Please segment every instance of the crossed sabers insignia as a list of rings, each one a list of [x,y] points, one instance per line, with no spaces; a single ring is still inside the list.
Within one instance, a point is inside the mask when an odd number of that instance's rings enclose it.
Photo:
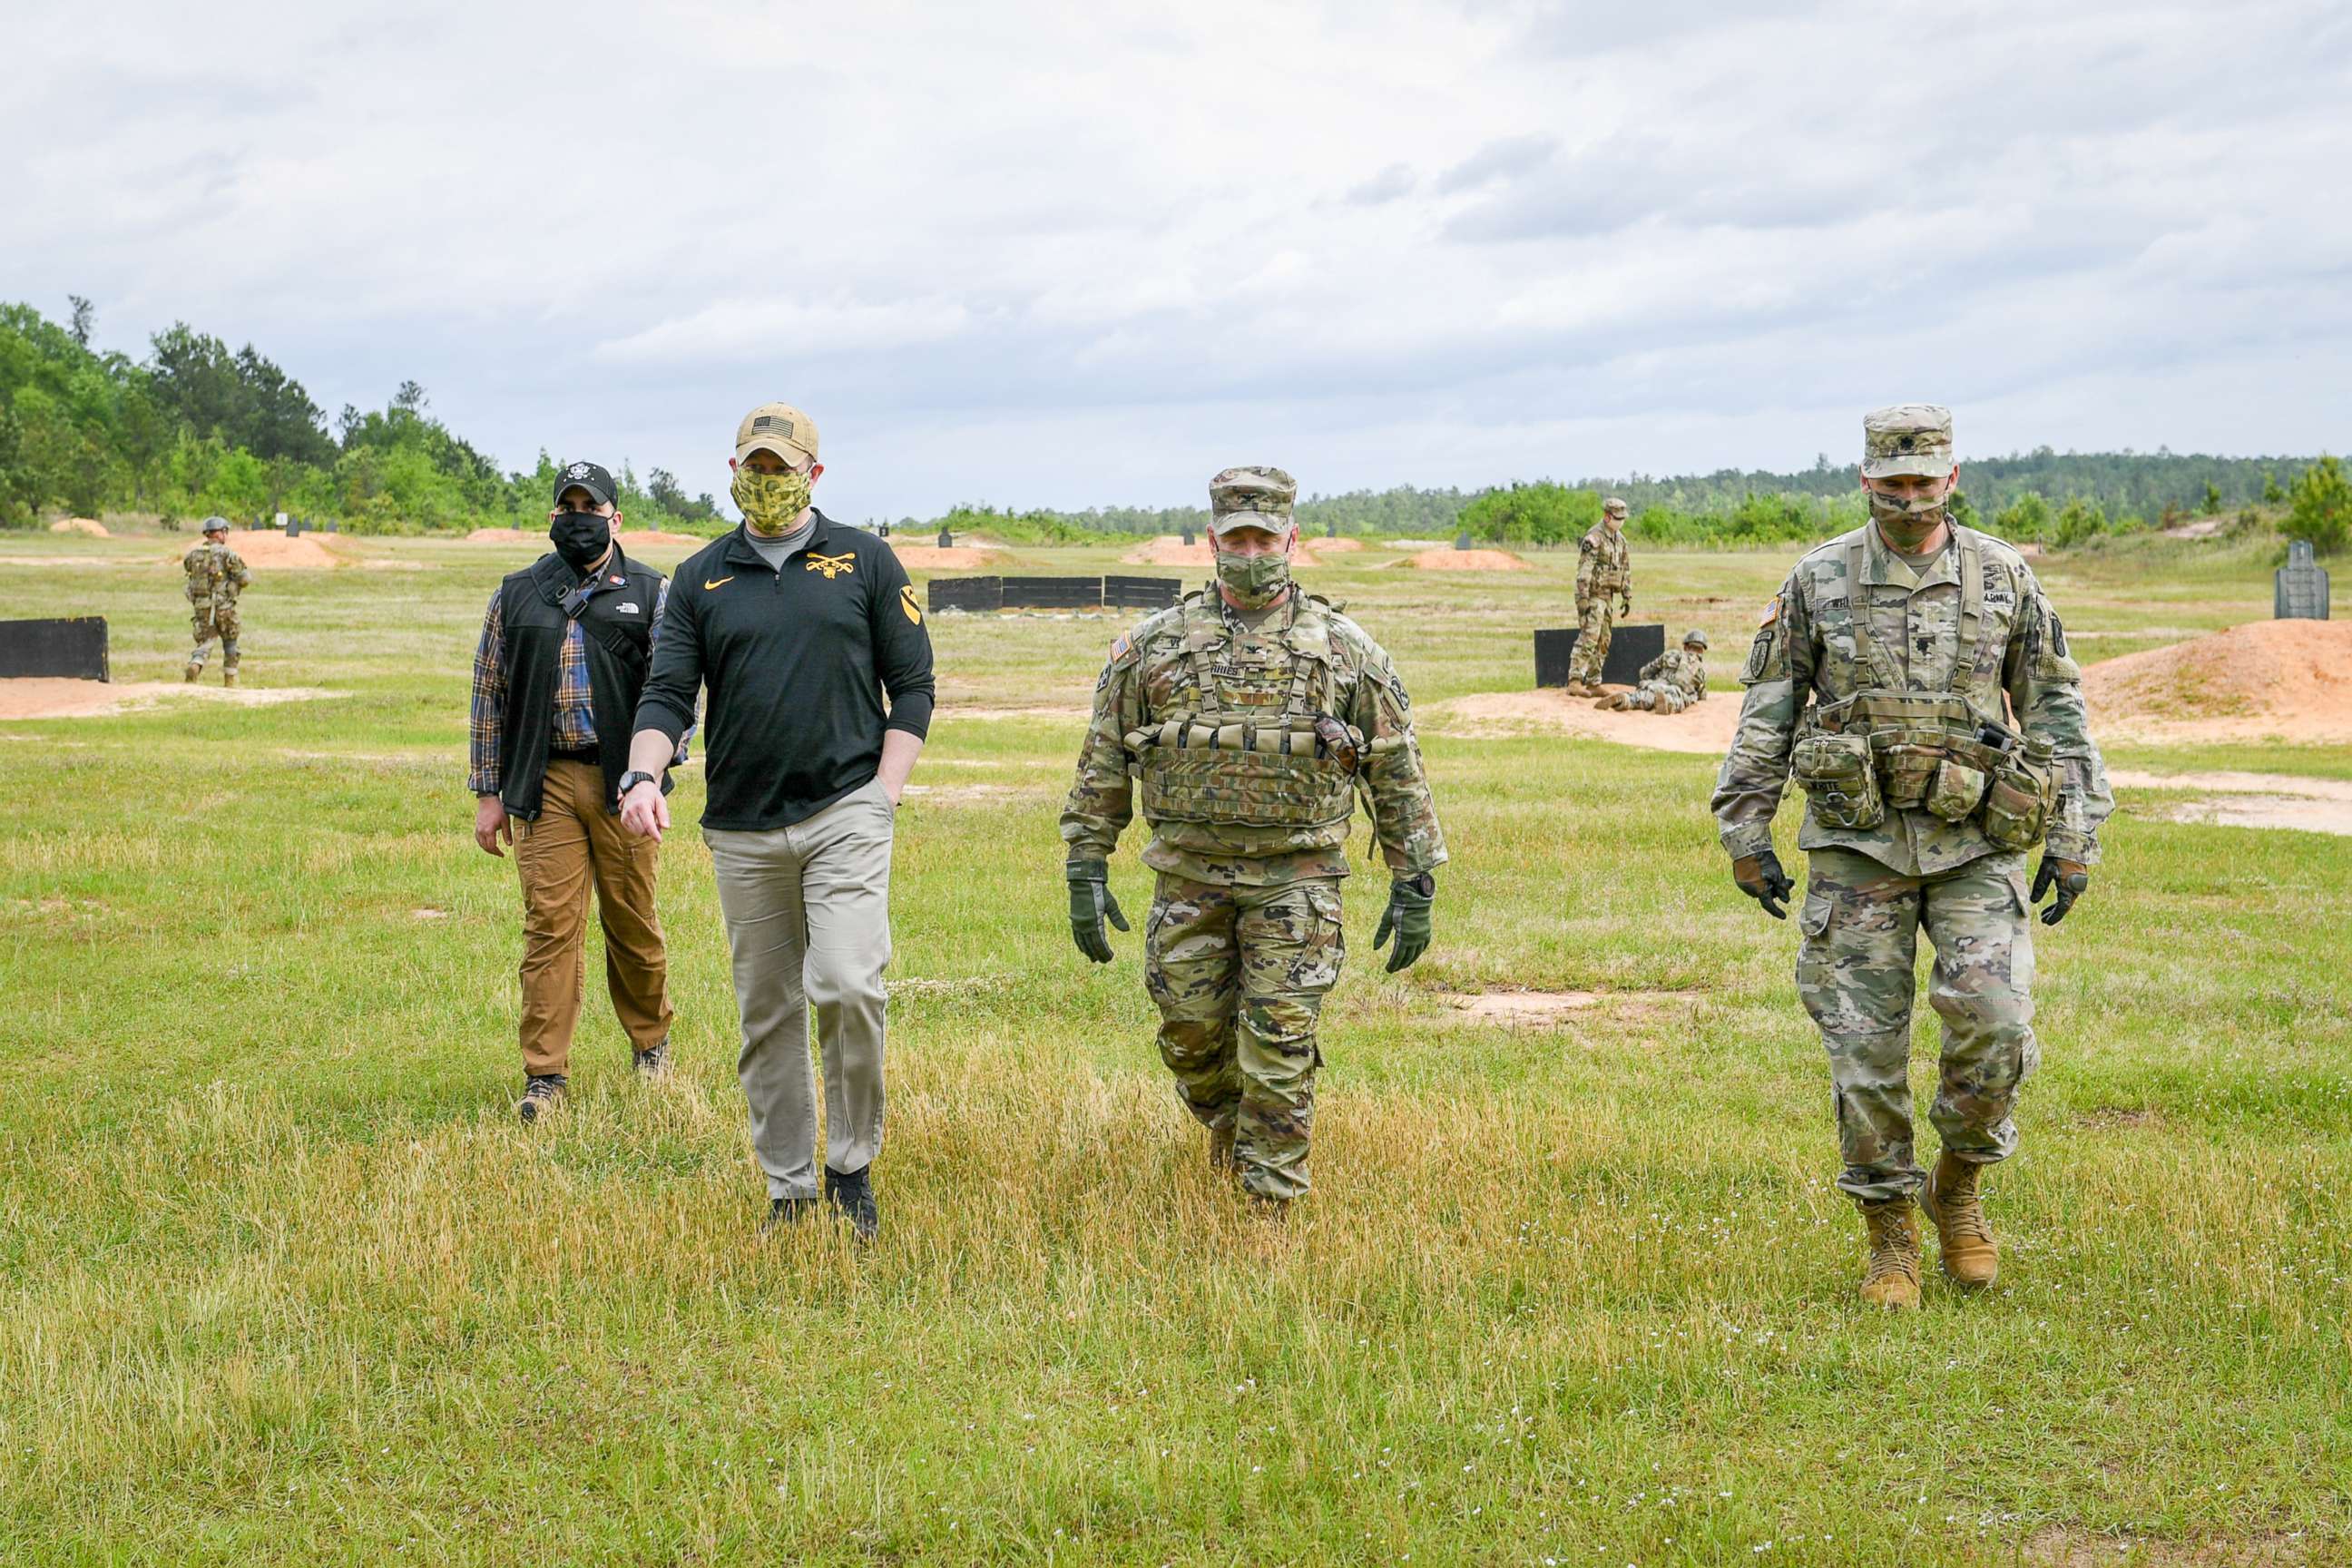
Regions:
[[[813,552],[806,561],[804,570],[822,572],[828,583],[841,574],[854,572],[856,557],[854,552],[830,556]]]

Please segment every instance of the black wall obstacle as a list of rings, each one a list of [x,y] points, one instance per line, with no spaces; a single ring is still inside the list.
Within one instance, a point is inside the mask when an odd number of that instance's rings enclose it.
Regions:
[[[103,617],[73,617],[68,618],[0,621],[0,679],[58,678],[110,681],[108,625]]]
[[[1156,610],[1177,603],[1183,586],[1179,579],[1163,577],[979,576],[930,579],[929,585],[929,608],[934,612],[950,609],[971,612],[988,612],[1005,609],[1086,610],[1104,608]]]
[[[1615,626],[1601,675],[1604,683],[1634,685],[1642,667],[1665,651],[1665,626],[1656,624]],[[1534,635],[1537,687],[1558,687],[1566,685],[1574,647],[1580,633],[1579,628],[1538,629]]]

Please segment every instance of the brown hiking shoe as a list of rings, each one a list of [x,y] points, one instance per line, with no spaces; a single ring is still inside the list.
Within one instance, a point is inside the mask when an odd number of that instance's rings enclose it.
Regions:
[[[1209,1138],[1209,1162],[1212,1171],[1223,1174],[1230,1174],[1238,1171],[1239,1167],[1235,1146],[1237,1131],[1232,1123],[1211,1128]]]
[[[1868,1232],[1868,1256],[1860,1294],[1864,1302],[1891,1310],[1916,1309],[1920,1304],[1921,1242],[1916,1213],[1908,1197],[1859,1205]]]
[[[1994,1283],[1998,1270],[1997,1243],[1982,1210],[1979,1185],[1981,1165],[1960,1160],[1948,1151],[1942,1154],[1919,1194],[1919,1203],[1937,1229],[1941,1264],[1946,1273],[1964,1289],[1981,1289]]]

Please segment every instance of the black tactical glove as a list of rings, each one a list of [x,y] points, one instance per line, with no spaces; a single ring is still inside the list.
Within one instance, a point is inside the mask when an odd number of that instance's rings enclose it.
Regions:
[[[1070,920],[1074,940],[1080,952],[1094,962],[1107,963],[1115,958],[1104,926],[1105,918],[1122,933],[1131,929],[1108,887],[1108,863],[1100,860],[1073,860],[1065,868],[1070,900]]]
[[[2080,863],[2061,859],[2045,852],[2037,869],[2030,901],[2038,904],[2055,887],[2055,899],[2050,907],[2042,911],[2040,918],[2045,926],[2053,926],[2062,921],[2088,887],[2087,868]]]
[[[1415,879],[1392,882],[1390,900],[1376,929],[1373,947],[1377,951],[1388,943],[1392,932],[1396,940],[1385,969],[1391,974],[1409,967],[1423,954],[1432,940],[1434,880],[1425,873]]]
[[[1795,884],[1785,873],[1774,851],[1767,849],[1760,856],[1736,858],[1733,867],[1735,881],[1742,892],[1758,900],[1766,913],[1778,921],[1785,918],[1787,902],[1794,890]]]

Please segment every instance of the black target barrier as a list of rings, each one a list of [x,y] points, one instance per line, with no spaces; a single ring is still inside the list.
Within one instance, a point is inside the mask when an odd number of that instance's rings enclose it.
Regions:
[[[1642,667],[1665,651],[1665,627],[1661,624],[1628,625],[1616,626],[1600,678],[1605,683],[1634,685]],[[1533,634],[1537,686],[1558,687],[1566,685],[1580,628],[1538,629]]]
[[[1109,608],[1157,610],[1178,603],[1182,592],[1182,581],[1175,578],[1107,575],[1102,580],[1102,604]]]
[[[62,678],[110,681],[108,624],[102,616],[0,621],[0,679]]]
[[[929,608],[935,613],[944,610],[973,612],[993,612],[1003,605],[1003,579],[996,576],[933,579],[929,583]]]

